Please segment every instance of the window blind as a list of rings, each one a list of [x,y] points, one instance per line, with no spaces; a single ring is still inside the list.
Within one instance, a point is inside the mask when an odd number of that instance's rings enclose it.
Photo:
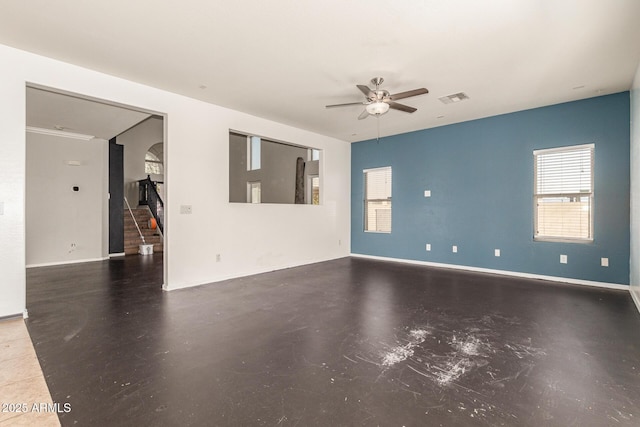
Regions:
[[[593,226],[593,170],[594,144],[534,151],[534,177],[535,187],[534,191],[535,211],[535,238],[593,240]]]
[[[392,189],[392,174],[391,167],[364,170],[365,184],[365,231],[385,232],[391,233]]]

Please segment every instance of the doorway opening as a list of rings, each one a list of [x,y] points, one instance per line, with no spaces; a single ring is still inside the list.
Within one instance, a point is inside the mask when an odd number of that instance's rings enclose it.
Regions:
[[[27,269],[75,264],[78,269],[95,262],[110,263],[124,262],[126,257],[155,257],[155,261],[140,260],[161,270],[155,275],[159,291],[166,281],[167,254],[164,249],[167,231],[164,219],[166,152],[166,119],[165,114],[32,84],[26,84],[26,259]],[[151,174],[147,173],[147,155],[153,152],[156,169]],[[141,254],[142,244],[147,246],[146,255]],[[144,192],[139,189],[146,185]]]

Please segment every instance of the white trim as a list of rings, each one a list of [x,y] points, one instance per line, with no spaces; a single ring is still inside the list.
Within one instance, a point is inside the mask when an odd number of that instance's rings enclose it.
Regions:
[[[20,318],[23,317],[24,313],[23,311],[23,314],[18,313],[0,316],[0,324],[2,324],[2,322],[7,321],[15,320]]]
[[[95,136],[91,135],[82,134],[69,132],[60,130],[56,130],[27,126],[26,128],[26,132],[61,137],[76,139],[87,141],[91,140],[95,138]]]
[[[557,152],[567,151],[575,149],[575,150],[584,149],[595,149],[595,143],[589,143],[587,144],[573,145],[557,147],[542,149],[538,149],[533,151],[534,156],[540,154],[545,154]]]
[[[498,270],[483,268],[460,265],[411,260],[358,254],[351,253],[352,257],[394,262],[418,265],[476,272],[495,274],[516,277],[558,282],[596,287],[619,290],[629,291],[629,285],[601,282],[578,279],[562,277],[542,275],[502,270]]]
[[[107,258],[121,257],[126,255],[125,252],[120,252],[122,253],[115,253],[109,254],[109,257]]]
[[[630,286],[629,289],[632,299],[635,304],[635,305],[639,312],[640,312],[640,296],[636,295],[636,294],[634,291],[633,287]]]
[[[28,311],[26,308],[23,312],[23,319],[28,319],[29,315],[28,316]]]
[[[363,174],[369,172],[373,172],[377,171],[386,170],[386,169],[391,170],[392,168],[392,166],[380,166],[382,167],[377,167],[373,168],[363,169]]]
[[[83,259],[77,260],[73,260],[57,262],[46,263],[30,264],[26,265],[26,268],[30,268],[61,265],[83,263],[101,261],[108,260],[110,257],[102,257],[100,258]]]
[[[293,268],[335,260],[345,258],[345,256],[341,255],[340,256],[304,261],[300,263],[292,264],[284,264],[273,267],[251,271],[247,271],[220,276],[205,282],[193,282],[174,285],[162,284],[162,290],[169,292],[182,289],[199,286],[205,286],[219,283],[227,280],[236,279],[283,270]]]

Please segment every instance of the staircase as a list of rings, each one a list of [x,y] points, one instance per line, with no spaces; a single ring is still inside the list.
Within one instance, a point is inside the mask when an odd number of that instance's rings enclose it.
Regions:
[[[152,216],[149,208],[145,206],[141,208],[132,208],[132,212],[145,239],[145,244],[154,244],[154,252],[163,252],[163,247],[162,237],[157,227],[155,230],[149,228],[149,220]],[[139,245],[143,243],[136,228],[135,224],[127,208],[124,211],[124,249],[125,255],[137,254]]]

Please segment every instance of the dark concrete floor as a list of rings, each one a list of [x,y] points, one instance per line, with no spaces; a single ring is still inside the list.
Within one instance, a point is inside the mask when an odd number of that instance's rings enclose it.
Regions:
[[[640,426],[640,317],[628,293],[490,275],[348,258],[167,293],[161,291],[161,257],[134,257],[103,262],[28,270],[28,327],[54,401],[71,404],[72,412],[60,414],[62,425],[105,426],[267,425],[272,426],[419,426]]]

